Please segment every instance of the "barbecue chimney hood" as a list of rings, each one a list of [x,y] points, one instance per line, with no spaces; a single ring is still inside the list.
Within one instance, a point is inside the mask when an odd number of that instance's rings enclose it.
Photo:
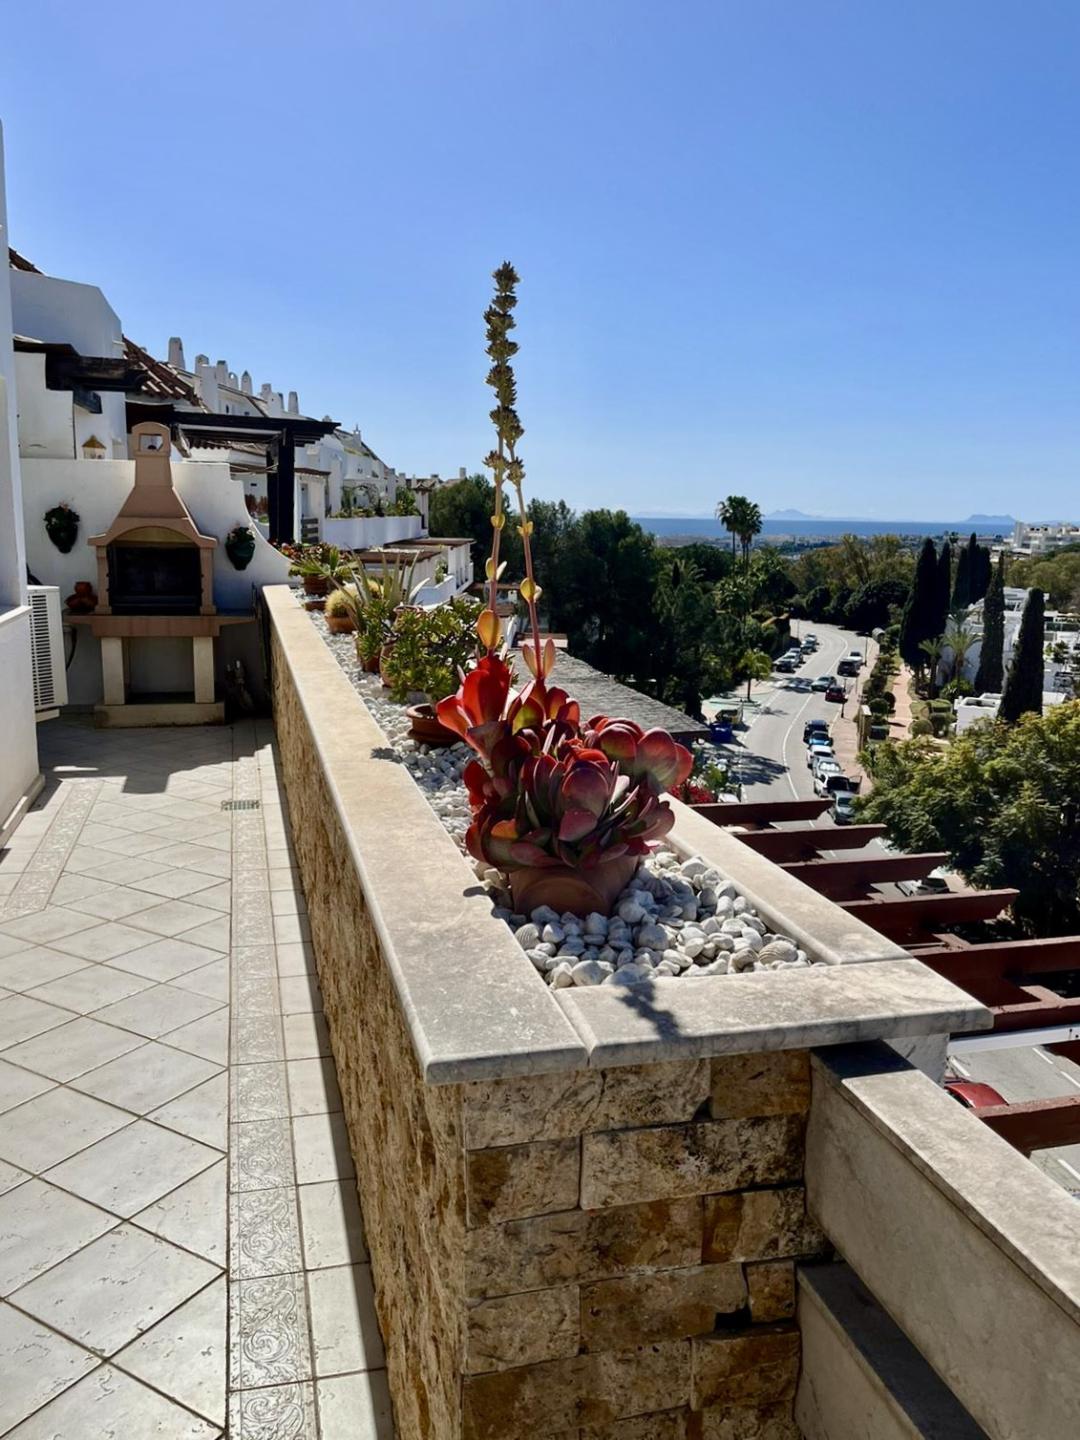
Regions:
[[[170,457],[171,437],[168,426],[147,422],[134,427],[129,438],[135,465],[134,485],[106,533],[88,539],[97,555],[99,605],[96,614],[214,615],[212,557],[218,539],[200,534],[172,480]]]

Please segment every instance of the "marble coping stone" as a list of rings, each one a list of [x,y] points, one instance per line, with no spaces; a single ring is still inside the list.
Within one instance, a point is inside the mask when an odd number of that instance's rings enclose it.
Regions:
[[[818,966],[791,971],[649,982],[633,987],[574,988],[552,992],[588,1048],[590,1066],[599,1067],[697,1058],[736,1053],[805,1049],[865,1040],[983,1029],[992,1026],[992,1012],[911,956],[856,968]]]
[[[981,1233],[1005,1255],[1075,1323],[1080,1326],[1080,1213],[1076,1200],[1026,1158],[946,1095],[942,1089],[882,1046],[851,1044],[812,1057],[814,1093],[820,1085],[848,1103]]]
[[[586,1061],[585,1047],[507,926],[491,917],[490,900],[451,838],[287,585],[264,589],[272,622],[347,840],[355,868],[426,1080],[436,1084],[580,1068]]]
[[[699,854],[731,879],[770,927],[797,941],[813,960],[827,965],[849,965],[906,958],[908,952],[764,856],[744,844],[738,837],[674,798],[671,802],[677,821],[667,840],[683,859]]]
[[[276,638],[323,769],[425,1079],[429,1084],[446,1084],[614,1064],[655,1063],[670,1058],[783,1049],[989,1027],[989,1012],[899,948],[678,801],[674,846],[684,855],[699,853],[728,873],[766,921],[795,938],[821,963],[807,970],[556,991],[547,987],[505,924],[490,915],[490,899],[288,586],[268,586],[263,591]]]

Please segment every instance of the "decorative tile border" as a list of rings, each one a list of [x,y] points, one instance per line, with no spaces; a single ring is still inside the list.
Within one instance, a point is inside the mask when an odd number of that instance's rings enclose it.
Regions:
[[[62,781],[65,797],[59,811],[34,851],[32,857],[0,911],[5,919],[12,919],[44,910],[53,889],[63,873],[65,863],[102,788],[101,780],[82,780]]]

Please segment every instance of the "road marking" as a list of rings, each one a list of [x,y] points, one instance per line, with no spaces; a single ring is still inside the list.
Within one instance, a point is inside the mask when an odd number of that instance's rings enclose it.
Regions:
[[[1080,1081],[1063,1071],[1057,1070],[1061,1077],[1076,1088],[1080,1089]]]
[[[953,1056],[950,1056],[950,1063],[953,1069],[957,1071],[966,1079],[971,1079],[971,1072]]]
[[[791,735],[799,719],[814,697],[815,692],[811,690],[803,704],[796,713],[782,740],[780,762],[785,767],[785,776],[793,795],[796,800],[803,798],[795,786],[791,775],[792,767],[788,762],[787,751],[787,745]],[[844,642],[841,640],[841,649],[836,661],[831,663],[837,664],[844,652]]]
[[[1059,1159],[1057,1157],[1053,1157],[1060,1166],[1066,1170],[1076,1179],[1080,1182],[1080,1172],[1067,1162]]]
[[[1035,1055],[1053,1068],[1057,1069],[1054,1058],[1047,1054],[1040,1048],[1036,1047],[1034,1051]]]

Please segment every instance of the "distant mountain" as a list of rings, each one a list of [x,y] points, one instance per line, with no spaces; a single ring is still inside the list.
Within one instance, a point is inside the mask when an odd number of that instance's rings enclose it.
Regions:
[[[794,508],[788,508],[768,512],[764,518],[776,520],[814,520],[822,517],[810,514]]]
[[[1013,527],[1017,521],[1010,515],[990,515],[978,513],[968,516],[966,520],[959,522],[963,525],[990,526],[999,530]]]

